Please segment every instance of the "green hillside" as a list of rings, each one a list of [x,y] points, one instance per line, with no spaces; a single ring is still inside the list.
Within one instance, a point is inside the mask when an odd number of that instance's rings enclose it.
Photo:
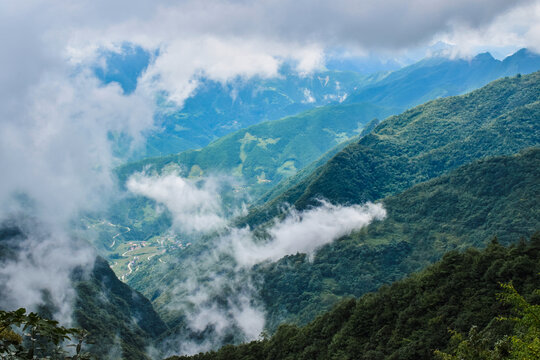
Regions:
[[[311,320],[323,310],[329,309],[339,298],[350,296],[358,296],[419,270],[438,259],[449,250],[483,246],[491,237],[497,235],[502,243],[507,244],[520,236],[529,236],[540,228],[540,210],[537,203],[540,198],[540,148],[534,148],[514,156],[493,158],[479,161],[459,168],[446,175],[418,185],[398,195],[386,198],[382,201],[387,211],[387,218],[322,248],[310,263],[303,254],[286,257],[275,263],[257,266],[254,270],[261,282],[260,293],[266,305],[267,315],[267,328],[274,329],[284,320],[305,324]]]
[[[499,284],[511,282],[519,293],[523,294],[526,300],[534,304],[540,304],[540,237],[537,233],[528,243],[522,240],[520,244],[504,247],[493,241],[484,251],[470,249],[464,252],[450,251],[438,262],[420,273],[357,299],[344,300],[330,312],[320,316],[306,326],[282,325],[272,337],[238,346],[225,346],[219,351],[187,357],[174,357],[169,359],[219,360],[232,359],[355,359],[376,360],[435,359],[434,350],[453,352],[454,348],[450,330],[465,334],[470,333],[472,337],[466,345],[471,349],[491,350],[497,341],[500,347],[509,344],[498,353],[502,356],[489,359],[510,359],[508,351],[513,350],[506,336],[520,333],[521,329],[512,322],[496,320],[500,315],[515,315],[510,305],[498,299],[498,294],[504,291]],[[487,359],[471,351],[466,359]]]
[[[347,102],[368,102],[384,106],[391,104],[399,107],[403,110],[436,98],[463,94],[483,86],[499,78],[506,76],[513,76],[519,73],[527,74],[540,70],[540,55],[526,49],[522,49],[507,57],[502,61],[495,59],[488,53],[479,54],[471,59],[450,59],[446,57],[435,56],[426,58],[416,63],[391,73],[377,82],[369,84],[355,91],[347,98]]]
[[[126,165],[117,170],[121,183],[134,172],[143,170],[160,172],[164,167],[176,164],[183,168],[185,176],[196,177],[216,173],[221,173],[235,176],[247,185],[250,193],[255,194],[270,188],[281,180],[294,174],[330,149],[354,136],[359,134],[367,123],[375,117],[383,118],[390,114],[391,110],[368,104],[351,104],[322,107],[275,121],[269,121],[240,130],[224,137],[199,150],[192,150],[164,157],[147,159]]]
[[[312,174],[261,207],[253,209],[246,221],[252,224],[261,223],[276,215],[281,203],[287,202],[301,209],[313,203],[313,199],[321,197],[337,203],[356,203],[376,200],[402,191],[417,183],[431,179],[461,165],[486,156],[512,154],[524,148],[540,145],[540,71],[529,75],[501,79],[469,94],[435,100],[409,110],[400,115],[387,118],[367,136],[348,146]]]

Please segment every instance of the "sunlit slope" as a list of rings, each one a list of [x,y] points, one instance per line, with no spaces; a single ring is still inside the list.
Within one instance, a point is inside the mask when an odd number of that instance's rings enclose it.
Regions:
[[[379,199],[402,191],[417,183],[431,179],[459,166],[483,157],[516,153],[523,148],[540,145],[540,71],[529,75],[501,79],[469,94],[435,100],[419,106],[385,120],[368,135],[348,146],[303,181],[288,189],[261,207],[253,209],[247,220],[251,224],[260,223],[276,215],[279,205],[286,202],[302,208],[314,203],[315,198],[324,198],[337,203],[356,203]]]
[[[245,190],[255,194],[270,188],[281,180],[294,174],[330,149],[360,133],[365,125],[374,118],[382,118],[390,114],[391,110],[368,104],[350,104],[322,107],[279,120],[265,122],[233,133],[222,138],[199,150],[193,150],[165,157],[147,159],[121,167],[118,171],[121,182],[134,172],[143,170],[159,172],[168,166],[178,165],[183,171],[185,177],[196,177],[216,174],[233,176],[246,186]]]

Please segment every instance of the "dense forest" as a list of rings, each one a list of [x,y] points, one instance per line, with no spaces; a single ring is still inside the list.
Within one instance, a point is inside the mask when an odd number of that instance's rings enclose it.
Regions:
[[[192,359],[196,360],[223,359],[382,359],[435,359],[437,349],[442,359],[452,359],[451,354],[457,353],[460,359],[532,359],[539,355],[538,336],[540,329],[540,320],[531,322],[530,316],[540,316],[540,234],[536,233],[528,242],[522,238],[515,244],[504,248],[494,237],[485,250],[449,251],[439,262],[416,274],[357,299],[352,298],[343,300],[329,312],[319,316],[315,320],[303,327],[287,324],[281,325],[273,336],[238,346],[226,346],[218,351],[187,357],[174,357],[169,359]],[[531,351],[527,354],[520,353],[520,342],[514,339],[529,341]],[[528,317],[523,323],[515,323],[500,317]],[[463,348],[468,348],[468,356],[463,356]],[[534,306],[524,307],[525,301]],[[523,296],[519,298],[513,289]],[[517,302],[522,306],[512,306]]]
[[[403,193],[381,200],[388,212],[386,218],[320,249],[311,262],[304,254],[291,255],[274,263],[257,265],[254,270],[262,283],[260,292],[267,309],[267,328],[274,329],[284,320],[304,324],[312,319],[323,310],[328,310],[338,299],[349,296],[359,296],[421,269],[440,258],[443,254],[450,250],[484,246],[492,236],[497,235],[501,243],[508,244],[521,236],[528,237],[539,229],[540,215],[537,205],[540,194],[540,148],[533,148],[513,156],[496,157],[478,161],[461,167],[448,174],[415,186]]]

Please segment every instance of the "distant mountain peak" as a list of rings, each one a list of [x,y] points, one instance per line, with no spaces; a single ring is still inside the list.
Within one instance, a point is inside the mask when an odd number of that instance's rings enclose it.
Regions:
[[[523,59],[539,57],[540,55],[532,51],[527,48],[521,48],[521,49],[517,51],[511,55],[507,56],[504,60],[504,62],[519,60]]]
[[[490,52],[484,52],[476,55],[473,59],[473,61],[491,61],[495,60],[493,56],[492,56]]]

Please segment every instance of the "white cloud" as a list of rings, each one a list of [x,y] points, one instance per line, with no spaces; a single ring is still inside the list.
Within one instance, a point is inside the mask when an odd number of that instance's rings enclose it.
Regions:
[[[253,265],[267,261],[276,261],[287,255],[305,253],[312,257],[321,247],[368,225],[373,221],[383,219],[387,214],[381,204],[343,206],[321,201],[319,206],[302,211],[291,210],[284,219],[275,222],[265,230],[265,235],[263,239],[247,228],[238,229],[230,226],[219,195],[219,181],[215,179],[203,181],[197,184],[174,173],[148,176],[142,174],[133,175],[128,181],[127,186],[131,192],[148,197],[166,206],[173,216],[174,221],[173,230],[182,234],[213,233],[211,237],[205,237],[200,251],[191,257],[183,259],[175,270],[182,274],[179,279],[161,290],[167,294],[166,310],[174,314],[183,314],[191,331],[202,332],[212,328],[213,334],[202,342],[172,338],[166,347],[173,347],[173,353],[191,354],[209,350],[221,345],[223,340],[232,333],[242,337],[245,341],[256,339],[264,329],[265,311],[258,298],[256,287],[252,283],[249,270]]]
[[[494,18],[492,22],[480,28],[475,28],[465,24],[456,24],[452,31],[441,34],[439,39],[450,44],[455,45],[450,49],[453,56],[472,56],[484,51],[493,51],[495,56],[500,57],[508,56],[517,49],[527,47],[540,53],[540,2],[536,1],[512,9]]]
[[[26,238],[18,238],[16,246],[18,250],[15,258],[5,259],[0,268],[0,279],[2,295],[1,306],[5,309],[16,309],[20,307],[24,307],[31,311],[36,311],[38,305],[46,303],[52,305],[50,309],[56,318],[64,324],[71,324],[71,306],[75,298],[75,292],[72,287],[70,274],[78,265],[84,268],[91,269],[95,256],[94,252],[83,242],[74,241],[62,230],[50,232],[41,228],[39,224],[32,223],[25,227],[19,221],[18,225],[23,227]]]
[[[103,12],[106,6],[101,2],[70,7],[60,18],[65,20],[80,19],[84,12],[83,26],[73,26],[68,42],[71,56],[79,62],[85,57],[92,58],[99,47],[112,47],[127,40],[151,50],[160,49],[160,54],[142,78],[143,89],[150,94],[157,90],[167,90],[171,99],[181,105],[198,85],[197,77],[203,74],[214,80],[227,81],[237,76],[273,76],[284,58],[297,60],[297,70],[302,74],[324,67],[324,53],[326,49],[344,48],[353,53],[369,55],[373,52],[403,54],[410,50],[417,54],[418,48],[443,39],[451,41],[460,54],[470,55],[472,42],[477,39],[474,49],[484,46],[499,47],[503,38],[502,43],[523,46],[538,47],[538,16],[528,10],[539,1],[523,0],[510,2],[505,0],[452,1],[440,0],[415,0],[407,2],[396,0],[379,1],[323,0],[308,1],[264,0],[255,2],[210,0],[204,2],[189,0],[178,3],[163,1],[134,5],[119,2],[103,16],[99,16],[100,8]],[[131,8],[124,16],[120,13],[123,6]],[[494,25],[505,22],[512,25],[502,27]],[[490,36],[480,35],[488,31]]]
[[[227,222],[222,211],[221,201],[218,182],[211,179],[204,181],[201,187],[194,182],[181,177],[174,173],[161,176],[153,177],[145,176],[140,174],[132,176],[127,183],[127,189],[135,194],[142,195],[166,206],[173,216],[173,221],[174,225],[178,231],[190,233],[197,232],[210,232],[224,228]]]
[[[246,266],[250,266],[267,260],[276,261],[287,255],[302,253],[313,255],[316,250],[329,243],[352,232],[368,225],[374,220],[381,220],[387,215],[381,204],[375,204],[369,203],[363,206],[357,205],[348,206],[334,205],[323,201],[320,206],[301,212],[292,210],[284,220],[278,221],[268,229],[269,240],[265,242],[254,239],[253,235],[245,229],[235,230],[231,233],[229,240],[233,249],[233,255],[239,264]]]
[[[0,301],[0,307],[14,307],[23,305],[32,310],[44,303],[43,292],[48,293],[58,319],[68,321],[72,303],[71,272],[78,264],[90,270],[94,252],[88,243],[74,240],[70,231],[70,221],[77,218],[80,210],[87,210],[104,205],[104,197],[114,188],[110,169],[116,165],[108,135],[123,132],[141,141],[141,132],[152,125],[152,103],[138,95],[124,96],[117,85],[104,86],[83,68],[74,66],[64,56],[72,32],[68,29],[83,24],[70,17],[79,7],[74,3],[32,1],[23,3],[0,2],[0,37],[3,55],[0,59],[0,167],[2,171],[0,190],[0,223],[11,218],[19,227],[26,217],[37,219],[36,224],[24,226],[25,239],[19,242],[18,253],[12,258],[4,259],[0,267],[0,274],[4,288]]]

